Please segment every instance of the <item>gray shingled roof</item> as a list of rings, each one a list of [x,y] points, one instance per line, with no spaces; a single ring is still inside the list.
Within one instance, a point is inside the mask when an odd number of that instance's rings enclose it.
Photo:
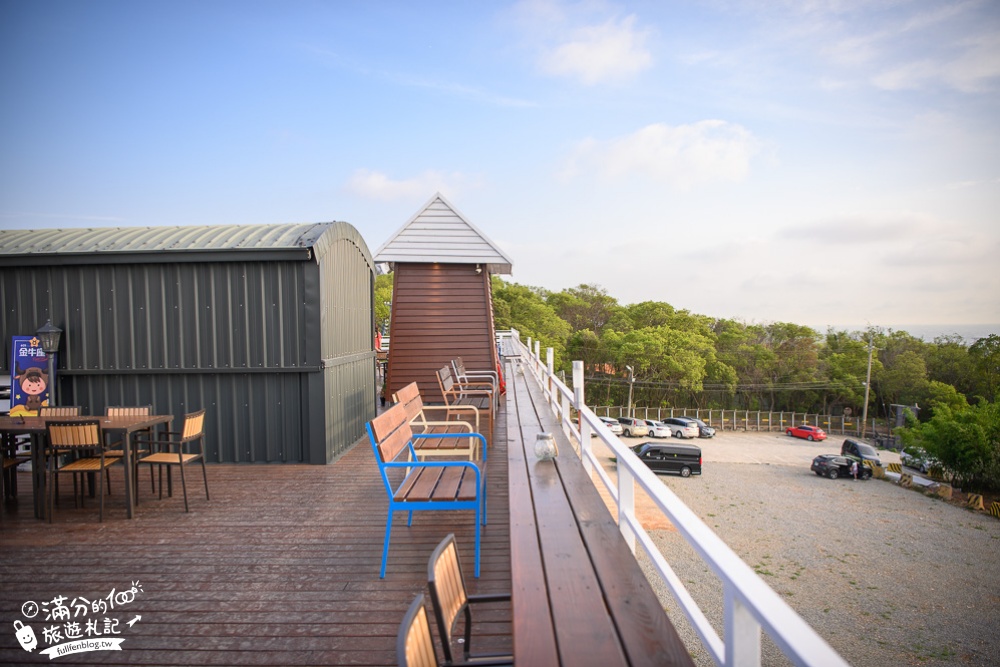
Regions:
[[[512,261],[508,256],[450,204],[439,192],[415,216],[396,232],[373,255],[377,263],[442,263],[483,264],[490,273],[508,275],[512,274]]]

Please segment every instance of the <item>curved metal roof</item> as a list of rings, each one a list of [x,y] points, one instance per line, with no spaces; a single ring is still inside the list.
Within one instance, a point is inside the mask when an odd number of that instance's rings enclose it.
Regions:
[[[307,259],[312,256],[312,250],[328,231],[338,238],[344,237],[360,245],[370,258],[370,253],[355,229],[347,222],[295,224],[88,228],[23,230],[0,230],[0,263],[9,265],[26,261],[51,261],[55,255],[64,260],[74,257],[90,261],[136,261],[140,254],[145,261],[214,261],[246,259],[246,252],[268,253],[276,258]]]

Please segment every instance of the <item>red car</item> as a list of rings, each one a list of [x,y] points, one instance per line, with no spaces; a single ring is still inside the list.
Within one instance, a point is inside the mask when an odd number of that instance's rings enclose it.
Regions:
[[[803,425],[791,427],[786,430],[786,435],[806,439],[810,441],[821,441],[827,438],[827,434],[821,429],[815,426]]]

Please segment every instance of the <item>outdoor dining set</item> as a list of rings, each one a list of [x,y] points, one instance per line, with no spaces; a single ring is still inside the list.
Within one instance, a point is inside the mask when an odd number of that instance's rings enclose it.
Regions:
[[[103,416],[86,416],[81,406],[42,406],[36,415],[0,416],[0,453],[2,460],[2,474],[0,478],[0,498],[16,497],[17,467],[30,461],[35,518],[52,520],[60,496],[59,481],[71,476],[74,502],[83,506],[87,495],[98,497],[98,520],[104,521],[105,490],[112,495],[111,469],[120,466],[123,470],[126,517],[132,518],[138,499],[137,486],[141,468],[148,466],[154,493],[157,485],[155,472],[158,476],[159,498],[163,497],[165,469],[168,497],[173,495],[173,469],[178,468],[186,511],[190,511],[185,470],[189,464],[200,463],[206,498],[209,494],[204,445],[205,409],[185,414],[180,431],[169,430],[173,415],[155,415],[152,406],[109,406]]]

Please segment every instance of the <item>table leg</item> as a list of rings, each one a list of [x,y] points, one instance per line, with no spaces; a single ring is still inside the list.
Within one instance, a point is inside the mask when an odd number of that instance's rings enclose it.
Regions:
[[[124,468],[124,481],[127,518],[132,520],[133,516],[134,499],[133,495],[132,464],[131,459],[133,443],[133,433],[126,432],[123,437],[122,446],[123,454],[122,461]]]
[[[33,500],[35,518],[44,520],[46,516],[46,495],[45,491],[46,481],[46,476],[44,450],[44,435],[33,433],[30,437],[32,457],[31,461],[32,467],[32,478]]]

